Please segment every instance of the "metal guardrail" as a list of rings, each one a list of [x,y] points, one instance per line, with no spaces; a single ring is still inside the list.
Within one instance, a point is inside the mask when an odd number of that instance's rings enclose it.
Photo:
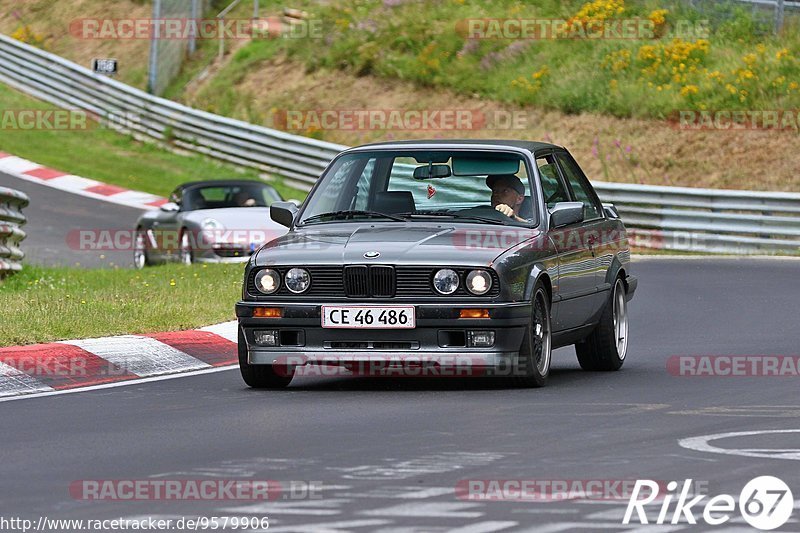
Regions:
[[[22,192],[0,186],[0,278],[8,274],[21,270],[24,254],[20,248],[20,244],[26,235],[21,227],[25,224],[26,219],[22,212],[23,208],[29,204],[29,197]]]
[[[0,34],[0,80],[33,96],[63,107],[82,109],[95,115],[108,126],[143,139],[168,140],[178,147],[239,165],[278,175],[297,187],[309,189],[335,154],[348,147],[291,134],[198,110],[155,96],[100,75],[67,60]],[[706,252],[739,253],[799,253],[800,249],[800,194],[649,186],[630,184],[594,182],[602,201],[615,203],[627,226],[633,229],[636,244],[647,247]]]

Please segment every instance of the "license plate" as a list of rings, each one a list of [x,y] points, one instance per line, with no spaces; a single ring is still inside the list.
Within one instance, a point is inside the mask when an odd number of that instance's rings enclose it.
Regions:
[[[385,307],[371,306],[322,306],[322,328],[374,329],[415,329],[415,306],[389,306]]]

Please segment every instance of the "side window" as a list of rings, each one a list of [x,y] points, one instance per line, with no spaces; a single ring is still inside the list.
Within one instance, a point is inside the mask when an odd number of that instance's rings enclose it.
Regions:
[[[556,203],[569,201],[569,196],[559,176],[556,168],[554,156],[552,155],[536,158],[536,162],[542,180],[543,196],[548,208],[552,208]]]
[[[575,200],[584,203],[584,216],[585,220],[590,220],[600,218],[602,212],[601,207],[596,201],[594,196],[591,192],[590,185],[572,158],[558,153],[558,160],[565,177],[569,183],[575,196]]]

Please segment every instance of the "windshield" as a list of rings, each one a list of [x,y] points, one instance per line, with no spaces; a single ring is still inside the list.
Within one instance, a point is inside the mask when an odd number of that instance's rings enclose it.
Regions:
[[[335,220],[367,218],[377,222],[446,217],[465,221],[509,225],[530,225],[536,221],[535,199],[531,198],[528,167],[523,157],[517,154],[494,151],[459,150],[441,151],[412,150],[408,151],[380,151],[353,153],[339,158],[322,177],[300,218],[300,224],[330,222]]]
[[[186,190],[183,195],[181,206],[183,211],[236,207],[268,207],[273,201],[279,201],[280,197],[273,187],[253,181],[253,184],[218,185],[193,187]]]

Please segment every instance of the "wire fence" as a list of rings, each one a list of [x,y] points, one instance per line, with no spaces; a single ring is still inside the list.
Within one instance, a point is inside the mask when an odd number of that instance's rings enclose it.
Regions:
[[[762,34],[770,32],[779,33],[783,30],[787,14],[800,15],[800,1],[796,0],[687,0],[690,5],[704,17],[712,21],[715,26],[733,18],[737,12],[743,9],[749,9],[754,29]]]
[[[164,38],[162,27],[156,24],[151,38],[148,71],[148,92],[157,95],[161,95],[172,80],[178,75],[187,56],[195,51],[197,37],[196,33],[191,33],[184,39]],[[209,6],[209,0],[153,0],[153,20],[179,20],[184,22],[187,27],[191,27],[190,21],[196,21],[205,13]]]

